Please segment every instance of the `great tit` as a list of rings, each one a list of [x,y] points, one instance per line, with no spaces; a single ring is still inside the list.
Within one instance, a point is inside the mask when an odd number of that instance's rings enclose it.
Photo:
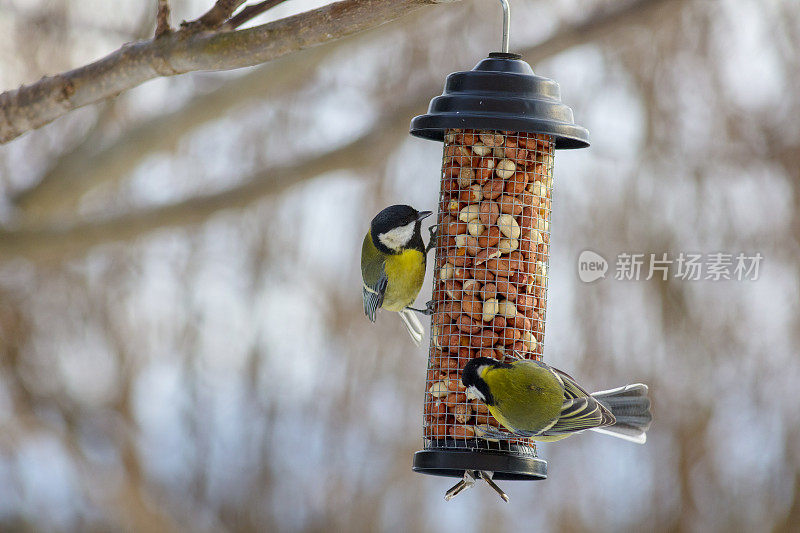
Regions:
[[[462,382],[468,391],[486,404],[492,416],[514,435],[495,433],[495,437],[530,437],[542,441],[555,441],[588,429],[642,444],[646,441],[646,433],[652,420],[647,386],[639,383],[605,391],[589,394],[569,375],[540,361],[525,360],[503,363],[490,358],[482,357],[469,360],[462,371]]]
[[[414,302],[421,288],[425,274],[427,249],[421,235],[421,221],[431,215],[432,211],[419,211],[408,205],[394,205],[384,209],[374,217],[362,244],[361,267],[363,283],[363,301],[365,314],[371,321],[375,321],[377,309],[381,308],[399,313],[410,335],[417,346],[421,344],[424,331],[421,323],[409,306]]]

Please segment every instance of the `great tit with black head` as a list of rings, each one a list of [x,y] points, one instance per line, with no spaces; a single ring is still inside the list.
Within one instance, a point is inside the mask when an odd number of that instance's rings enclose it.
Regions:
[[[513,435],[494,433],[493,437],[529,437],[542,441],[556,441],[585,430],[592,430],[642,444],[646,441],[646,433],[652,420],[647,386],[639,383],[589,394],[569,375],[542,362],[522,359],[509,363],[500,362],[490,358],[482,357],[469,360],[462,371],[462,382],[468,391],[486,404],[493,417]]]
[[[399,313],[408,331],[415,343],[420,346],[424,331],[422,325],[410,307],[420,291],[425,275],[427,250],[421,235],[421,221],[431,215],[432,211],[419,211],[408,205],[394,205],[384,209],[374,217],[362,244],[361,267],[363,283],[363,294],[364,312],[371,321],[375,321],[377,309],[381,308]]]

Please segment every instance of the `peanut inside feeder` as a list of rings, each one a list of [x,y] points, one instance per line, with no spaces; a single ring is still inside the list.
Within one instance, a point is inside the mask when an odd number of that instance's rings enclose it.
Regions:
[[[489,426],[499,427],[484,405],[475,398],[468,398],[460,379],[461,371],[468,360],[475,357],[506,358],[541,358],[543,349],[552,179],[553,141],[550,135],[462,129],[450,129],[446,131],[437,228],[435,281],[433,295],[432,337],[426,390],[424,437],[431,440],[470,439],[484,436]],[[489,441],[479,439],[470,445],[479,449]]]
[[[561,102],[557,83],[535,75],[529,65],[514,54],[493,53],[471,71],[454,73],[447,77],[444,93],[431,101],[428,114],[412,119],[411,134],[444,142],[444,149],[437,226],[431,341],[426,382],[423,426],[424,450],[415,453],[414,470],[430,474],[469,478],[518,479],[545,479],[547,463],[537,457],[532,439],[493,439],[486,432],[500,426],[481,401],[467,396],[460,374],[467,361],[474,357],[542,359],[543,354],[547,290],[554,149],[588,146],[588,131],[574,124],[571,110]]]

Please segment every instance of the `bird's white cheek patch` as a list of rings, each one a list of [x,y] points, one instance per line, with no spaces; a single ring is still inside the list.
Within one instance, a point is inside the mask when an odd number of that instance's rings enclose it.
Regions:
[[[466,396],[467,400],[478,399],[485,402],[485,399],[481,392],[473,386],[469,386],[466,391]]]
[[[410,241],[413,236],[416,222],[411,222],[409,224],[395,228],[385,233],[379,234],[378,239],[383,245],[392,250],[398,250],[406,245]]]

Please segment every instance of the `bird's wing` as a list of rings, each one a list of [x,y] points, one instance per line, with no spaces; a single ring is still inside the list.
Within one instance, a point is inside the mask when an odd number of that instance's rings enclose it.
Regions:
[[[564,394],[565,400],[592,396],[577,383],[575,379],[568,374],[554,367],[548,367],[562,380],[564,387]]]
[[[384,264],[380,263],[379,274],[376,279],[372,280],[364,279],[362,291],[365,315],[374,323],[377,310],[382,305],[386,289],[388,282],[388,278],[384,269]]]
[[[374,245],[371,235],[371,231],[368,231],[362,243],[361,268],[362,274],[362,291],[365,315],[374,323],[377,310],[382,305],[388,282],[388,278],[385,270],[385,265],[386,255],[380,252]]]
[[[542,435],[557,435],[612,425],[615,423],[615,418],[609,409],[594,398],[569,375],[563,371],[550,367],[561,379],[564,385],[564,400],[559,418],[554,425],[546,430]]]
[[[554,425],[541,434],[545,436],[561,435],[604,426],[609,425],[607,417],[603,415],[608,410],[593,398],[589,396],[580,398],[566,399],[562,405],[561,413],[559,418]],[[608,413],[611,418],[611,423],[613,423],[613,416]]]

